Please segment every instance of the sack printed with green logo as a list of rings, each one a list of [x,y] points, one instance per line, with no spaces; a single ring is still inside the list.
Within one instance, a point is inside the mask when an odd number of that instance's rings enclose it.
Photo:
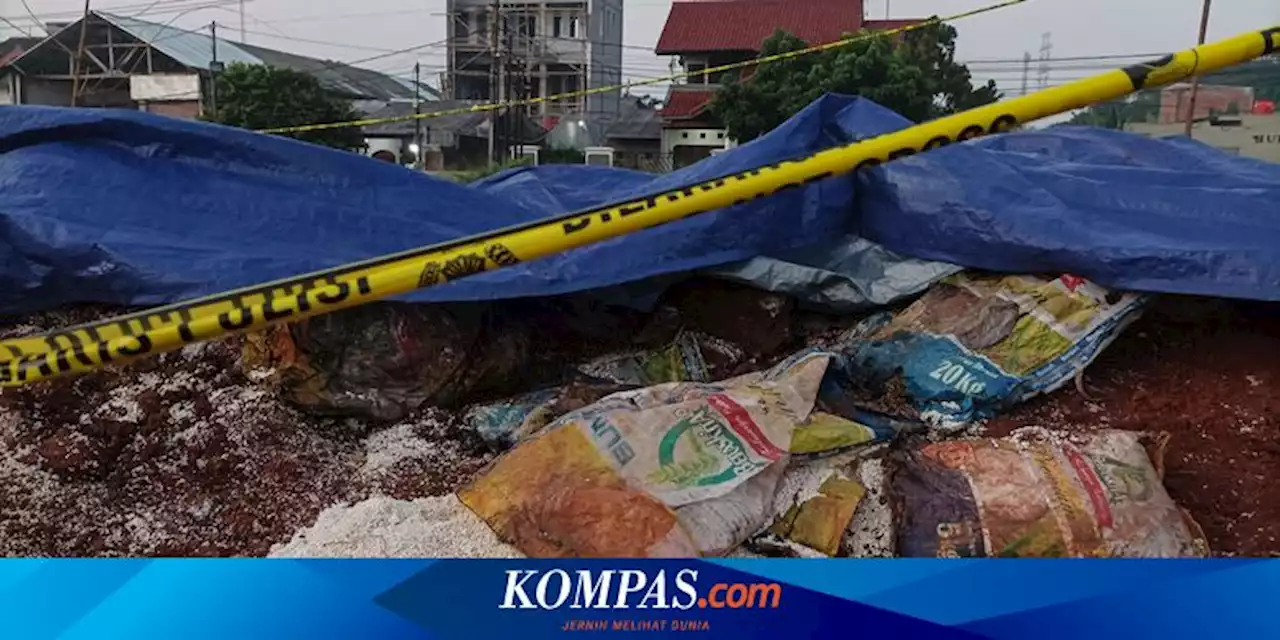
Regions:
[[[830,358],[824,353],[795,356],[771,370],[716,384],[672,383],[615,394],[589,407],[564,415],[540,434],[503,456],[458,496],[503,538],[531,557],[623,557],[680,555],[693,549],[695,554],[712,555],[726,552],[768,524],[776,485],[788,461],[793,431],[811,415]]]

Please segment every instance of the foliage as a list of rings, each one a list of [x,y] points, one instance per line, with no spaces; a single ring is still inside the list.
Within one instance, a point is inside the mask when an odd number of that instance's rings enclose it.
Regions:
[[[585,155],[581,151],[571,148],[549,148],[541,151],[539,160],[543,164],[575,164],[580,165],[585,163]]]
[[[745,142],[768,132],[827,92],[863,96],[912,120],[920,122],[995,101],[999,94],[993,81],[980,88],[973,88],[969,69],[955,60],[955,29],[937,21],[902,35],[900,41],[887,37],[869,38],[823,52],[812,53],[758,66],[754,74],[720,88],[711,107],[712,112],[737,140]],[[800,38],[779,30],[762,45],[761,55],[766,56],[799,50],[808,46]]]
[[[298,71],[267,66],[233,63],[217,76],[217,109],[206,119],[224,124],[254,130],[292,126],[304,124],[348,121],[358,119],[358,114],[349,102],[327,91],[314,76]],[[355,149],[364,145],[360,128],[350,127],[286,134],[290,137],[317,144],[344,149]]]
[[[523,157],[509,160],[502,163],[497,163],[476,169],[446,173],[445,176],[457,182],[466,184],[486,178],[509,169],[526,166],[531,166],[532,162],[531,158]]]

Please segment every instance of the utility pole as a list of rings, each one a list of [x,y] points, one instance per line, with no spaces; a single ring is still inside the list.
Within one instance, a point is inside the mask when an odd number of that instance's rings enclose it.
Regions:
[[[425,166],[422,158],[424,151],[424,147],[422,135],[421,105],[420,76],[421,67],[419,62],[415,62],[414,73],[414,144],[415,168],[421,169]]]
[[[1023,65],[1021,83],[1021,90],[1020,95],[1027,95],[1029,88],[1029,81],[1031,62],[1032,58],[1030,52],[1024,52]]]
[[[245,19],[245,0],[239,0],[238,7],[239,11],[240,31],[241,42],[247,42],[246,38]]]
[[[84,8],[79,37],[79,42],[72,68],[72,86],[71,107],[78,106],[81,83],[80,79],[81,71],[81,66],[85,53],[88,22],[90,18],[90,0],[85,0]]]
[[[1199,88],[1199,76],[1193,76],[1189,96],[1189,100],[1187,118],[1185,126],[1185,135],[1190,138],[1193,137],[1193,126],[1195,118],[1195,113],[1196,104]],[[1198,45],[1204,45],[1206,38],[1211,6],[1211,0],[1203,0],[1202,13],[1199,28]]]
[[[210,24],[211,43],[210,84],[210,114],[216,118],[217,110],[217,77],[220,70],[220,64],[218,60],[216,20]]]
[[[1038,78],[1039,90],[1047,89],[1049,84],[1051,51],[1052,49],[1051,32],[1042,33],[1042,43],[1040,48]]]

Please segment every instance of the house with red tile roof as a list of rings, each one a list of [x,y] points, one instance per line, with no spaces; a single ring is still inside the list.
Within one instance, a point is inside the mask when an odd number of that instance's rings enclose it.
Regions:
[[[921,22],[917,20],[865,20],[861,0],[675,0],[655,49],[658,55],[675,56],[686,72],[695,73],[705,69],[752,59],[758,56],[762,44],[780,28],[812,45],[835,41],[859,30],[891,29]],[[692,74],[682,82],[671,86],[662,114],[663,126],[662,152],[677,168],[691,164],[711,154],[716,149],[734,146],[724,130],[708,112],[707,108],[724,78]]]

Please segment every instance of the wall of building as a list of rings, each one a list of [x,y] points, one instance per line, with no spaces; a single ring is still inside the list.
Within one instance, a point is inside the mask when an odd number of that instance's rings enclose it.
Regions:
[[[661,141],[657,139],[650,140],[636,139],[609,139],[607,144],[614,149],[614,163],[616,167],[628,168],[654,172],[661,171],[667,171],[671,169],[669,159],[664,160],[661,150]]]
[[[1215,126],[1207,122],[1196,123],[1193,129],[1193,139],[1232,154],[1280,163],[1280,115],[1269,115],[1263,116],[1245,115],[1232,119],[1239,122],[1239,126]],[[1129,131],[1153,137],[1180,136],[1185,133],[1185,124],[1134,124],[1127,127]]]
[[[622,84],[622,53],[624,16],[623,0],[591,0],[588,26],[590,58],[588,88],[595,88]],[[621,96],[619,91],[612,91],[587,96],[587,111],[589,118],[603,124],[611,123],[619,113]]]
[[[622,79],[623,0],[538,1],[517,3],[501,0],[512,36],[509,55],[528,70],[533,96],[545,96],[620,84]],[[447,0],[446,7],[451,19],[448,26],[449,60],[456,70],[446,83],[454,99],[496,100],[490,89],[489,69],[491,65],[488,52],[492,35],[491,0]],[[586,113],[592,120],[612,117],[620,109],[620,92],[610,92],[561,103],[537,105],[534,116]]]
[[[1194,119],[1207,118],[1212,114],[1237,113],[1246,114],[1250,112],[1254,99],[1253,88],[1217,85],[1201,85],[1197,91]],[[1187,121],[1190,110],[1190,84],[1178,84],[1162,90],[1159,123],[1167,124]]]
[[[20,80],[20,87],[21,103],[30,105],[69,106],[71,102],[72,92],[71,82],[65,81],[54,81],[42,80],[25,77]]]
[[[177,118],[188,119],[197,119],[201,113],[201,106],[199,100],[189,100],[185,101],[166,101],[144,102],[139,103],[139,109],[146,112]]]

